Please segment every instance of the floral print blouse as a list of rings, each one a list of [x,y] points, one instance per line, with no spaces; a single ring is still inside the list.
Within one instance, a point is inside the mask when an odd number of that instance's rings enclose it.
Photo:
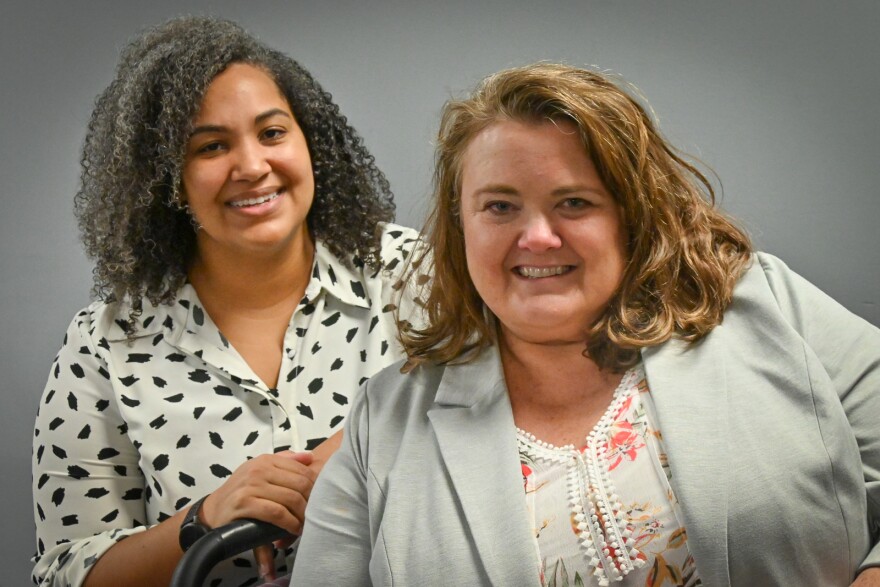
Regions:
[[[639,366],[626,371],[606,412],[590,433],[582,447],[550,445],[519,429],[517,433],[525,495],[534,533],[536,555],[543,586],[549,587],[621,584],[625,586],[643,585],[647,587],[702,585],[689,549],[679,506],[669,483],[671,476],[643,368]]]

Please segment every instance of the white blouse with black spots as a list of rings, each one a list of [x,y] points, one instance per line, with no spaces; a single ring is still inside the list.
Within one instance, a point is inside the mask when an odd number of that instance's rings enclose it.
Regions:
[[[160,522],[218,487],[246,459],[280,450],[310,450],[340,428],[359,385],[378,370],[401,358],[392,309],[401,304],[400,316],[416,323],[412,295],[399,296],[399,281],[404,262],[418,236],[414,230],[388,224],[382,238],[383,269],[347,268],[319,242],[316,247],[312,277],[287,329],[278,387],[272,390],[261,382],[204,311],[192,286],[184,286],[172,306],[145,307],[134,339],[130,342],[122,326],[127,307],[95,302],[74,317],[55,361],[41,401],[34,434],[33,471],[37,548],[33,580],[41,585],[80,585],[94,561],[116,542]],[[208,585],[251,585],[257,580],[251,557],[243,556],[217,566]],[[287,562],[278,560],[282,573]]]

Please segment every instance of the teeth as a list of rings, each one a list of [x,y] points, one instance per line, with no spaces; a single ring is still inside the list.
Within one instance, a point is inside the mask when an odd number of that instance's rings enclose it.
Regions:
[[[560,275],[568,271],[568,266],[557,266],[555,267],[520,267],[517,269],[519,274],[530,279],[534,279]]]
[[[255,198],[248,199],[235,201],[230,203],[231,206],[236,207],[243,207],[256,205],[264,203],[276,198],[280,195],[280,191],[276,191],[267,195]]]

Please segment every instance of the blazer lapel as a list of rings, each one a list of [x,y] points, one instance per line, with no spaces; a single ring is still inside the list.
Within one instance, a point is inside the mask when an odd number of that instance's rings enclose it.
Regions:
[[[671,483],[681,508],[688,537],[688,544],[704,585],[725,586],[730,585],[727,536],[728,486],[728,426],[727,379],[725,371],[725,358],[711,343],[712,336],[707,338],[693,346],[679,340],[671,340],[660,346],[642,350],[642,355],[651,396],[656,408],[663,440],[672,474]]]
[[[461,505],[479,557],[493,585],[539,585],[537,559],[526,508],[515,436],[515,428],[497,350],[493,347],[484,351],[475,362],[447,367],[437,393],[436,404],[428,413],[444,462]]]

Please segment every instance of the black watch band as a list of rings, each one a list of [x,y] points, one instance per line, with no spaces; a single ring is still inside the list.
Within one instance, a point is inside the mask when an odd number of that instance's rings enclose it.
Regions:
[[[210,528],[199,521],[199,512],[203,503],[207,496],[204,496],[194,503],[187,512],[180,527],[179,534],[179,543],[182,550],[186,551],[198,540],[209,532]]]

